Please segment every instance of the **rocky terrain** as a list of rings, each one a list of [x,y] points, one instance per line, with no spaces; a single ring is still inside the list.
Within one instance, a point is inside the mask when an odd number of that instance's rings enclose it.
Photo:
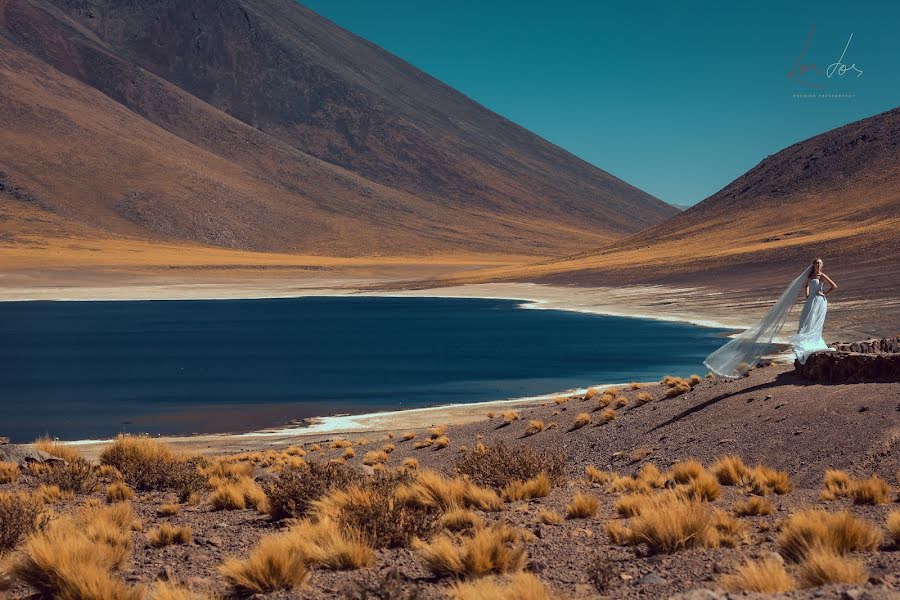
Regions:
[[[290,526],[272,516],[284,509],[285,471],[305,474],[294,493],[318,479],[307,465],[331,462],[338,473],[357,472],[363,477],[400,477],[404,482],[433,481],[432,470],[460,482],[461,474],[508,499],[495,506],[471,490],[454,520],[453,547],[497,533],[502,523],[513,529],[476,582],[496,582],[510,598],[659,598],[682,594],[682,598],[742,598],[741,589],[795,589],[782,595],[791,598],[897,598],[900,588],[898,473],[900,469],[900,382],[824,384],[799,379],[788,367],[769,366],[734,381],[669,379],[665,382],[565,398],[507,413],[491,413],[468,425],[341,436],[299,437],[293,442],[247,449],[204,468],[206,490],[180,502],[176,490],[145,486],[155,463],[145,455],[139,469],[121,458],[121,448],[101,454],[97,491],[77,491],[72,498],[49,499],[55,513],[93,520],[109,499],[119,500],[118,478],[138,489],[130,501],[137,523],[127,534],[131,554],[110,576],[130,589],[166,591],[155,581],[175,581],[199,594],[250,593],[234,587],[234,571],[219,570],[228,557],[248,558],[260,540],[272,539],[288,544],[294,531],[322,532],[309,523]],[[399,546],[341,559],[343,566],[327,566],[329,551],[308,560],[308,577],[257,597],[288,598],[479,598],[500,597],[501,591],[451,587],[457,579],[427,560],[429,546],[398,541]],[[706,515],[714,525],[673,548],[651,545],[656,535],[628,540],[654,512],[640,504],[648,498],[681,498],[693,515]],[[802,519],[820,518],[805,509],[820,509],[850,522],[828,527],[854,527],[855,542],[844,542],[838,555],[827,554],[826,575],[815,575],[805,545],[796,546]],[[38,485],[67,480],[26,465],[13,483],[0,485],[2,492],[38,492]],[[529,465],[550,474],[549,485],[526,492],[492,487],[507,477],[528,477]],[[189,539],[159,544],[159,527],[190,527]],[[8,591],[13,598],[27,597],[34,589],[14,574]],[[766,565],[762,584],[748,575],[743,564]],[[34,450],[6,446],[7,461]],[[237,485],[239,508],[221,488]],[[42,448],[63,455],[73,447],[58,448],[44,441]],[[538,578],[539,583],[513,575],[520,568]],[[99,499],[99,508],[81,508],[92,498]],[[439,484],[430,498],[446,498]],[[408,488],[396,498],[418,497]],[[510,558],[505,551],[523,552],[526,557]],[[6,556],[12,565],[20,554]]]

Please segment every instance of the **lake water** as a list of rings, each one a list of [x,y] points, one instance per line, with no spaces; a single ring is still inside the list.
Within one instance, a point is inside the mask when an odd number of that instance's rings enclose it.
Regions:
[[[306,417],[530,396],[598,383],[655,380],[666,374],[704,373],[701,360],[721,343],[721,331],[675,323],[549,310],[523,310],[518,301],[428,298],[315,297],[288,299],[189,301],[35,302],[0,303],[0,433],[22,442],[47,433],[67,440],[112,435],[120,431],[181,434],[259,429]]]

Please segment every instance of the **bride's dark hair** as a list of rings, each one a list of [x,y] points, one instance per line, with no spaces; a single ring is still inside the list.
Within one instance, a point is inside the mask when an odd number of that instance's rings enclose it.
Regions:
[[[823,259],[819,257],[816,257],[812,262],[810,266],[811,267],[809,275],[809,278],[811,278],[815,275],[816,271],[816,263],[820,263],[818,262],[824,263]]]

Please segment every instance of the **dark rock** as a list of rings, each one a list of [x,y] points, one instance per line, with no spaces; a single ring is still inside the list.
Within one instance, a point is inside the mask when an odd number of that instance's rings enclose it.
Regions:
[[[637,580],[638,585],[665,585],[668,581],[655,573],[651,572],[644,575]]]
[[[546,564],[541,561],[537,560],[531,562],[529,566],[529,570],[535,573],[543,573],[546,569]]]
[[[803,365],[795,361],[795,372],[799,376],[810,380],[832,382],[891,381],[900,381],[900,337],[834,345],[835,350],[828,352],[817,352],[810,356]]]

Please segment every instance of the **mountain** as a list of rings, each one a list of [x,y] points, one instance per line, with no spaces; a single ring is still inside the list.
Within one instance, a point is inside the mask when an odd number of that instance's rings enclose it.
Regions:
[[[50,238],[129,239],[207,245],[246,250],[338,256],[388,256],[467,253],[557,256],[608,243],[675,215],[677,210],[503,118],[378,47],[338,27],[291,0],[0,0],[0,173],[0,240],[41,245]]]
[[[607,283],[717,283],[720,287],[734,281],[799,272],[817,256],[825,257],[827,272],[840,272],[865,279],[865,293],[900,282],[900,264],[897,260],[900,243],[900,107],[827,132],[798,143],[764,159],[759,164],[715,194],[666,221],[594,251],[522,267],[489,270],[471,276],[475,279],[522,279],[603,285]]]

